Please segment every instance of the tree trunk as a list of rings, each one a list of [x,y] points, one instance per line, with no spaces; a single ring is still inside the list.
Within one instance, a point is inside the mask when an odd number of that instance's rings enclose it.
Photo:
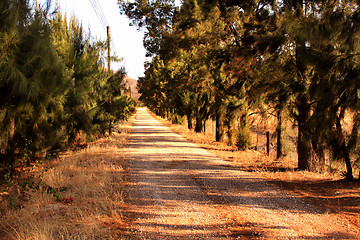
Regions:
[[[349,152],[345,146],[346,149],[344,153],[345,153],[344,159],[346,166],[347,171],[346,174],[346,179],[350,181],[353,181],[354,179],[353,175],[353,171],[351,162]]]
[[[172,115],[169,108],[168,108],[166,112],[167,118],[170,122],[172,119]]]
[[[266,133],[266,150],[268,157],[270,154],[270,133],[268,130]]]
[[[283,157],[283,153],[282,150],[283,146],[282,141],[282,117],[281,110],[279,110],[277,116],[278,123],[276,131],[277,133],[277,159],[279,159]]]
[[[203,122],[201,118],[197,117],[196,120],[195,128],[195,132],[199,133],[203,131]]]
[[[8,143],[10,146],[13,145],[14,141],[15,131],[15,118],[13,117],[10,118],[9,130],[9,134]]]
[[[346,144],[345,137],[342,130],[341,122],[340,118],[342,118],[341,116],[343,116],[343,110],[342,110],[339,117],[337,117],[336,124],[337,134],[337,138],[338,144],[339,144],[343,154],[343,158],[345,162],[347,172],[346,173],[346,179],[350,181],[354,181],[353,172],[350,156],[350,153],[348,148]]]
[[[233,134],[232,127],[230,121],[227,121],[226,125],[227,127],[227,134],[229,142],[229,145],[232,146],[233,144]]]
[[[10,167],[14,165],[15,161],[15,123],[15,117],[11,116],[10,118],[9,129],[9,134],[8,138],[6,156],[7,154],[7,161]]]
[[[192,130],[193,128],[192,118],[191,114],[187,114],[187,121],[188,129]]]
[[[297,100],[297,104],[298,114],[297,118],[298,126],[298,141],[297,145],[298,161],[298,169],[301,170],[310,170],[311,156],[311,141],[306,137],[307,133],[307,129],[306,125],[309,118],[310,112],[310,107],[307,98],[304,96],[299,96]]]
[[[112,125],[111,121],[109,121],[108,130],[109,136],[111,136],[112,130]]]
[[[223,139],[223,121],[221,113],[217,113],[216,116],[216,140],[217,142],[221,142]]]
[[[305,81],[307,81],[305,71],[308,64],[307,55],[307,50],[305,42],[303,39],[297,39],[295,44],[296,46],[295,55],[296,53],[296,79],[299,83],[298,95],[296,101],[296,107],[298,111],[298,115],[296,119],[298,124],[298,141],[297,145],[298,161],[298,170],[310,170],[311,160],[311,141],[307,138],[309,137],[307,124],[310,116],[310,109],[311,111],[309,100],[307,94],[308,88]],[[293,1],[294,13],[297,18],[301,18],[303,15],[303,8],[302,4],[298,1]]]
[[[316,161],[314,165],[316,171],[323,172],[325,164],[325,148],[324,143],[320,140],[313,140],[312,142],[312,146],[314,151],[316,155]]]

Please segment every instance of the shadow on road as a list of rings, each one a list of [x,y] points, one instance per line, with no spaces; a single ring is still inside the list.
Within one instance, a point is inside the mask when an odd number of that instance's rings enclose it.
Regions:
[[[130,221],[126,236],[132,239],[239,239],[252,239],[260,237],[281,238],[292,235],[291,239],[321,239],[325,238],[342,239],[356,239],[354,235],[345,231],[338,232],[327,228],[322,224],[309,226],[312,221],[328,217],[328,209],[317,209],[306,204],[304,199],[289,195],[273,185],[219,159],[162,126],[143,110],[140,109],[127,148],[127,159],[129,167],[127,201],[128,207],[125,208],[124,213]],[[274,214],[278,214],[273,220]]]

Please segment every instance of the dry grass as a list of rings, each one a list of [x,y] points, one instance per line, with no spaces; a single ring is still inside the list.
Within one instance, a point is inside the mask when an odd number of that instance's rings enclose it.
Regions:
[[[173,124],[169,121],[152,114],[152,116],[157,119],[177,133],[189,140],[208,150],[208,151],[224,160],[233,162],[236,165],[242,170],[255,172],[259,173],[262,177],[266,178],[279,180],[280,179],[288,180],[295,179],[300,179],[304,180],[308,179],[339,180],[344,178],[342,174],[345,172],[345,167],[343,163],[337,162],[327,163],[326,169],[325,173],[301,172],[296,171],[297,165],[297,154],[293,154],[292,152],[296,152],[296,146],[288,143],[288,145],[291,149],[286,151],[288,154],[284,157],[280,159],[276,159],[274,147],[273,145],[270,155],[266,154],[264,147],[260,147],[260,151],[254,150],[239,151],[235,148],[223,142],[216,142],[213,133],[212,135],[213,130],[208,131],[205,133],[197,133],[189,129],[184,125]],[[266,141],[265,137],[261,135],[260,138],[260,146],[264,145]],[[253,143],[255,144],[257,136],[255,131],[252,133]],[[359,169],[354,168],[354,176],[357,176]],[[258,125],[262,128],[267,129],[272,128],[269,126],[262,126]]]
[[[133,119],[128,124],[119,126],[119,133],[114,133],[111,137],[99,139],[91,144],[86,148],[75,152],[68,152],[52,162],[35,167],[24,173],[17,181],[36,182],[41,178],[42,182],[37,189],[30,186],[8,189],[6,193],[0,193],[0,239],[121,239],[126,223],[121,211],[124,205],[123,193],[125,188],[124,175],[126,167],[122,153],[122,147],[126,142],[126,137]],[[338,182],[338,175],[308,173],[295,171],[296,159],[285,158],[280,161],[276,161],[273,156],[267,156],[264,152],[250,150],[242,152],[238,151],[224,143],[216,143],[212,134],[198,134],[188,130],[185,126],[173,125],[164,120],[159,119],[166,125],[171,127],[175,131],[225,160],[234,162],[240,169],[253,172],[275,184],[300,196],[315,204],[340,214],[355,225],[360,227],[360,219],[359,215],[360,207],[357,202],[360,192],[358,183],[348,183]],[[65,191],[56,190],[55,195],[48,191],[48,187],[54,189],[65,188]],[[62,202],[63,198],[69,199],[73,197],[73,202],[66,204]],[[11,203],[11,207],[6,203]]]
[[[118,126],[118,132],[109,137],[97,140],[84,149],[74,152],[68,152],[52,162],[35,167],[26,172],[18,179],[19,183],[29,183],[24,187],[20,187],[6,195],[7,201],[14,206],[2,205],[0,235],[0,239],[121,239],[121,232],[117,229],[123,222],[121,210],[123,204],[124,178],[125,164],[121,149],[124,144],[133,120]],[[117,222],[117,228],[113,227],[113,222]],[[19,204],[14,204],[15,199]]]
[[[208,132],[206,134],[202,133],[197,133],[188,129],[186,126],[182,125],[173,124],[168,121],[161,118],[155,115],[152,115],[160,121],[165,125],[169,127],[175,132],[181,135],[187,139],[197,144],[201,147],[206,149],[213,154],[227,161],[232,161],[239,167],[243,170],[249,171],[264,172],[281,172],[287,170],[294,170],[297,166],[297,162],[295,158],[285,157],[279,161],[275,159],[275,156],[271,155],[269,156],[263,151],[248,150],[244,151],[239,151],[234,147],[230,146],[223,142],[216,142],[214,135]]]

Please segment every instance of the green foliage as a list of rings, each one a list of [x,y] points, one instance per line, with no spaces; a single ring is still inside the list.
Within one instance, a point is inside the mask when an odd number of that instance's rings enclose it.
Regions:
[[[52,117],[57,115],[61,110],[61,104],[64,100],[66,92],[69,86],[69,79],[64,75],[65,66],[58,57],[52,45],[50,34],[51,28],[42,11],[31,12],[27,7],[26,2],[18,1],[10,1],[9,5],[3,4],[0,6],[7,8],[0,10],[8,13],[9,20],[4,24],[9,28],[3,27],[1,32],[2,36],[6,36],[10,33],[13,37],[13,42],[6,42],[5,51],[7,56],[1,64],[0,71],[1,112],[3,112],[2,131],[3,146],[7,151],[7,161],[6,165],[12,165],[15,159],[14,153],[16,148],[20,148],[24,147],[25,142],[20,141],[24,135],[32,142],[31,146],[26,146],[34,149],[40,146],[49,147],[47,132],[48,134],[57,120]],[[28,21],[23,21],[24,17]]]
[[[29,190],[39,191],[40,192],[49,194],[53,196],[56,200],[60,202],[62,201],[61,194],[62,193],[68,190],[67,189],[66,187],[62,187],[54,188],[43,182],[42,177],[40,176],[37,181],[33,181],[29,182],[30,181],[24,181],[19,184],[22,188],[22,191]]]
[[[20,202],[17,194],[13,194],[15,195],[9,195],[9,197],[8,201],[11,208],[18,209],[22,207],[21,203]]]
[[[103,67],[104,61],[103,53],[107,50],[105,42],[94,41],[90,34],[85,33],[82,26],[74,17],[68,20],[59,13],[50,16],[46,9],[31,9],[27,1],[9,0],[0,3],[0,143],[0,171],[10,175],[14,172],[15,163],[29,164],[45,156],[51,155],[62,149],[82,143],[97,136],[104,129],[110,129],[117,120],[126,120],[134,110],[136,106],[134,101],[122,95],[122,81],[125,73],[123,69],[114,74]],[[116,56],[111,59],[117,60]]]
[[[131,25],[135,26],[139,29],[146,26],[146,29],[144,39],[144,45],[147,50],[147,56],[149,57],[155,54],[158,54],[160,50],[163,37],[167,35],[171,31],[172,19],[175,13],[174,4],[175,0],[165,0],[147,1],[141,0],[131,1],[118,0],[119,5],[121,14],[125,14],[130,17],[132,21]]]
[[[325,165],[325,149],[337,149],[333,156],[343,160],[347,168],[347,178],[352,179],[352,167],[356,159],[359,134],[358,129],[359,94],[360,26],[359,10],[360,6],[357,1],[278,1],[184,0],[180,8],[172,7],[173,1],[160,0],[154,1],[138,1],[130,2],[119,1],[121,12],[129,17],[139,28],[143,28],[149,34],[144,42],[149,55],[155,55],[152,62],[148,64],[145,76],[139,83],[142,99],[149,108],[161,115],[173,112],[188,119],[188,127],[192,128],[195,120],[195,131],[202,131],[204,122],[210,117],[216,120],[217,132],[216,140],[220,139],[225,126],[230,130],[236,119],[258,114],[262,117],[271,115],[278,116],[278,125],[277,129],[281,129],[281,116],[292,121],[298,132],[297,147],[299,169],[313,170],[315,164]],[[250,122],[239,128],[238,145],[242,150],[248,147]],[[343,127],[345,115],[351,116],[352,131]],[[281,139],[281,130],[277,136]],[[162,14],[163,20],[157,17]]]
[[[251,147],[251,139],[249,127],[245,126],[241,128],[238,131],[236,145],[239,150],[243,150],[243,151]]]

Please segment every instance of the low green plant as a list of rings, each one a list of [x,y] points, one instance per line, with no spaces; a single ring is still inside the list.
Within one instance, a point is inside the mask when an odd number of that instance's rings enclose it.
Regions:
[[[20,202],[18,196],[18,194],[10,194],[8,200],[8,202],[11,208],[23,208],[23,206]]]
[[[236,145],[239,150],[245,150],[251,147],[251,137],[250,132],[248,127],[242,127],[244,128],[239,128],[237,138]]]

